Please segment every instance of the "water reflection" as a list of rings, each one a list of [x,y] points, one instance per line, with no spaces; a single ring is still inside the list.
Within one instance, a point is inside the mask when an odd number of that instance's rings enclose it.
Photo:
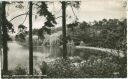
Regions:
[[[25,66],[28,66],[28,61],[29,63],[28,57],[29,53],[28,49],[25,48],[21,46],[14,41],[15,42],[9,42],[8,45],[9,49],[8,54],[8,61],[9,69],[11,69],[15,68],[16,65],[21,64]]]
[[[9,49],[8,53],[8,57],[9,69],[14,69],[18,64],[22,64],[20,65],[27,67],[29,66],[29,52],[28,47],[25,47],[20,45],[15,41],[11,42],[8,42]],[[62,52],[63,52],[61,47],[56,46],[52,47],[46,46],[41,46],[39,47],[34,47],[33,50],[34,66],[40,63],[42,62],[40,61],[45,61],[47,62],[52,60],[58,57],[61,57],[62,56]],[[69,47],[67,48],[68,50],[68,54],[66,55],[71,56],[78,56],[82,58],[88,58],[90,53],[92,52],[89,51],[77,50],[73,48]]]
[[[17,66],[16,65],[20,64],[24,66],[28,67],[29,59],[29,51],[28,47],[24,47],[20,45],[15,41],[11,42],[9,42],[8,45],[9,49],[8,53],[8,57],[9,69],[13,69]],[[54,58],[62,56],[61,49],[62,48],[56,47],[50,47],[46,46],[48,47],[44,46],[40,46],[42,47],[34,47],[33,49],[33,53],[34,63],[35,65],[38,61],[38,63],[42,61],[49,61],[50,59],[54,59]]]

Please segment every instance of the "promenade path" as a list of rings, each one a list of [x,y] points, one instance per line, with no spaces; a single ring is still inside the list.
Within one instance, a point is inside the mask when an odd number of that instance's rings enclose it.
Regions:
[[[104,48],[95,47],[85,46],[76,46],[76,49],[89,49],[93,50],[102,51],[108,53],[110,53],[116,56],[124,57],[123,51],[116,50],[112,49]]]

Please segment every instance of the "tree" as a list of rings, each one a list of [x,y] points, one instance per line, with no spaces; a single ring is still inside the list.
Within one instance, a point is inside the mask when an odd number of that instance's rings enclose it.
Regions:
[[[43,1],[36,3],[38,11],[37,13],[41,16],[47,17],[46,18],[46,22],[44,22],[44,26],[42,26],[43,29],[41,30],[45,30],[48,34],[51,34],[51,27],[54,27],[55,24],[57,24],[55,18],[55,16],[50,12],[48,10],[47,2],[46,1]]]
[[[66,29],[66,6],[69,5],[76,7],[74,8],[79,8],[79,1],[74,1],[73,3],[70,1],[65,2],[65,1],[60,2],[62,3],[62,26],[63,30],[62,28],[63,40],[63,58],[66,58],[67,54],[67,42]]]
[[[8,53],[7,40],[7,31],[6,18],[6,9],[5,11],[6,6],[6,2],[4,0],[2,3],[2,24],[3,36],[3,40],[2,38],[3,42],[3,68],[4,74],[7,74],[8,70]]]
[[[18,26],[19,32],[23,32],[23,29],[24,31],[26,27],[23,25],[21,24]]]
[[[80,29],[84,31],[87,31],[85,30],[89,28],[89,24],[87,22],[83,21],[79,26]]]
[[[66,35],[66,2],[64,0],[62,3],[62,26],[63,30],[62,28],[63,40],[63,58],[66,58],[67,52],[67,47],[66,42],[67,44]]]
[[[33,75],[33,48],[32,35],[32,2],[30,0],[29,5],[29,74],[32,75]]]
[[[13,26],[12,23],[9,22],[6,17],[6,5],[10,3],[3,1],[2,1],[0,5],[0,10],[1,8],[0,15],[0,22],[1,20],[0,24],[2,27],[1,31],[2,29],[1,35],[2,33],[1,37],[2,35],[1,41],[2,39],[1,43],[2,41],[3,53],[3,69],[4,73],[2,74],[7,74],[8,70],[8,51],[7,42],[9,38],[9,36],[7,32],[9,31],[7,30],[12,30],[10,31],[14,32],[14,30],[12,26]]]
[[[2,3],[0,3],[0,10],[1,8],[0,15],[0,52],[2,53],[1,49],[2,47]]]

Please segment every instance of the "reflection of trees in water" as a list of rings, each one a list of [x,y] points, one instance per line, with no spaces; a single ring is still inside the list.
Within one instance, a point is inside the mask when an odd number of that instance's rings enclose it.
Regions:
[[[51,35],[45,34],[44,36],[45,38],[43,42],[44,45],[53,45],[51,46],[55,45],[53,46],[60,45],[61,39],[59,38],[62,33],[61,32],[61,31],[58,32]]]
[[[49,57],[51,58],[52,56],[54,58],[62,56],[62,52],[61,48],[57,47],[59,46],[53,46],[55,47],[52,46],[50,47],[49,48],[50,53],[49,51],[50,55]]]
[[[50,53],[48,57],[50,58],[61,57],[63,53],[62,52],[62,48],[58,46],[43,46],[41,47],[36,47],[32,48],[35,49],[32,51],[36,52],[45,53]],[[73,56],[74,54],[75,48],[73,46],[69,45],[68,48],[68,56]]]
[[[43,46],[41,47],[34,47],[33,50],[34,52],[38,52],[43,54],[44,53],[49,54],[48,58],[49,57],[50,58],[59,57],[63,54],[62,53],[61,49],[57,46],[52,47],[54,46]]]

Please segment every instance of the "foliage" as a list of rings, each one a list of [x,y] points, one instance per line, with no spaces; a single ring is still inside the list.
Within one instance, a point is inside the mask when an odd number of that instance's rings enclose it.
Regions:
[[[73,28],[77,26],[78,26],[78,22],[76,20],[75,22],[68,24],[67,23],[67,28],[71,28],[73,32]]]
[[[83,22],[79,24],[80,25],[74,28],[75,32],[73,31],[69,28],[69,31],[67,32],[75,43],[78,43],[80,41],[84,41],[85,44],[90,46],[99,47],[109,48],[118,50],[122,50],[124,55],[126,55],[123,58],[117,57],[116,58],[114,61],[116,61],[119,66],[119,68],[118,73],[121,74],[117,76],[122,77],[126,77],[127,59],[127,54],[126,50],[127,50],[126,36],[127,30],[126,32],[127,24],[127,19],[120,20],[118,19],[102,19],[104,20],[96,21],[95,21],[91,23]]]
[[[103,56],[98,56],[91,55],[88,59],[84,60],[82,60],[78,57],[72,57],[72,58],[70,57],[66,59],[61,58],[57,58],[53,61],[47,63],[43,61],[41,67],[40,65],[41,72],[43,68],[43,71],[45,74],[46,72],[47,77],[50,78],[117,78],[121,77],[123,78],[126,77],[126,72],[123,72],[124,76],[122,77],[120,73],[119,74],[121,66],[121,65],[117,63],[119,61],[113,56],[109,56],[101,57]],[[19,65],[17,65],[15,69],[8,72],[9,75],[27,75],[28,73],[28,69],[23,66]],[[34,67],[34,74],[40,75],[39,71],[37,71]],[[45,73],[44,70],[46,71]]]
[[[72,6],[78,9],[80,6],[80,1],[66,1],[66,6]]]
[[[38,39],[42,39],[43,41],[44,37],[44,29],[42,28],[38,29],[33,29],[33,35],[36,35],[40,38]]]
[[[42,63],[40,67],[40,69],[42,73],[42,75],[46,75],[48,71],[48,66],[46,62],[44,61],[42,61]]]
[[[13,74],[18,75],[26,75],[27,74],[26,70],[23,66],[19,65],[17,65],[13,72]]]
[[[8,72],[5,72],[2,70],[0,71],[2,71],[2,75],[6,75],[4,74],[6,73],[6,74],[11,76],[12,75],[27,75],[27,73],[28,73],[26,68],[25,67],[18,64],[14,70],[8,70]]]
[[[15,36],[15,38],[16,41],[24,42],[25,40],[25,36],[27,36],[23,33],[21,33]]]
[[[78,77],[76,78],[81,77],[83,76],[82,70],[81,72],[80,69],[75,68],[75,66],[71,64],[71,60],[67,59],[67,60],[60,58],[61,59],[56,59],[54,63],[53,61],[50,66],[49,64],[49,70],[47,75],[49,76],[47,77],[54,78],[75,78]]]
[[[17,27],[20,28],[25,29],[25,26],[21,24]]]
[[[37,13],[41,16],[47,17],[46,18],[47,21],[45,22],[43,27],[45,27],[47,32],[48,32],[49,35],[51,30],[48,28],[46,27],[54,27],[54,24],[56,24],[55,17],[56,16],[52,15],[52,13],[48,11],[48,7],[46,3],[47,2],[41,2],[37,3],[38,7],[37,6],[38,12]]]
[[[71,24],[67,25],[69,26],[67,27],[73,27],[74,31],[73,29],[72,31],[72,28],[67,28],[70,30],[67,32],[68,34],[72,39],[73,40],[76,42],[84,41],[85,43],[86,44],[92,46],[99,47],[110,48],[115,49],[119,49],[120,47],[123,48],[125,47],[125,50],[126,48],[126,19],[125,19],[122,21],[121,21],[117,19],[112,19],[106,20],[108,19],[104,19],[100,21],[94,21],[92,25],[92,23],[88,23],[84,21],[85,22],[79,23],[79,25],[75,27],[72,26],[75,26]],[[125,46],[123,47],[121,46]]]
[[[5,25],[6,23],[5,27],[6,26],[8,30],[12,30],[13,33],[14,31],[14,29],[12,23],[7,20],[7,18],[5,18]],[[2,16],[2,4],[0,2],[0,10],[1,8],[0,15],[0,25],[2,25],[3,20],[1,16]],[[6,5],[9,3],[5,2]]]
[[[69,58],[65,60],[66,59],[60,58],[56,59],[56,60],[49,63],[48,66],[48,71],[47,73],[48,77],[53,78],[111,78],[120,77],[119,68],[120,70],[120,65],[114,61],[113,62],[113,58],[112,56],[110,57],[104,57],[102,58],[98,56],[93,56],[93,54],[90,58],[89,56],[89,59],[85,60],[80,61],[82,62],[74,62],[74,59],[69,59]],[[74,64],[76,63],[77,65]]]
[[[113,62],[111,58],[110,57],[106,57],[102,59],[98,58],[100,57],[91,56],[86,62],[82,64],[83,66],[82,65],[81,70],[83,70],[86,75],[87,73],[88,77],[92,77],[90,78],[95,77],[93,78],[99,77],[97,78],[101,77],[99,78],[103,77],[108,78],[114,77],[118,77],[119,75],[119,67],[117,63]],[[115,75],[113,74],[116,73]]]

